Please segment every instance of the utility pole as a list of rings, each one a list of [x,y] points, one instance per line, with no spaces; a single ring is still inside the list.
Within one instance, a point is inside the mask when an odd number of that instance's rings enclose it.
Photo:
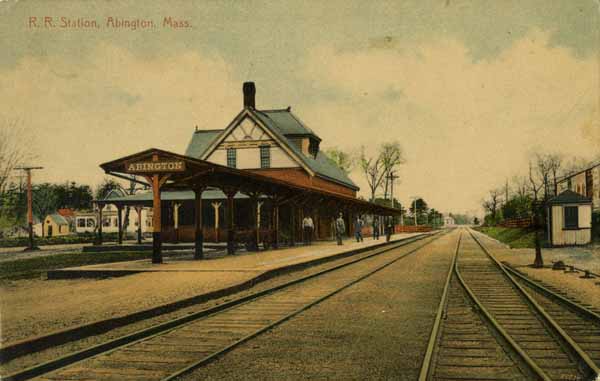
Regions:
[[[395,176],[394,172],[390,170],[390,174],[388,176],[391,186],[390,194],[391,200],[391,207],[394,208],[394,194],[393,196],[394,183],[395,179],[398,179],[398,176]]]
[[[43,167],[35,167],[31,166],[27,167],[24,166],[20,167],[16,167],[15,170],[22,170],[26,172],[27,178],[27,207],[28,217],[29,239],[29,246],[24,251],[39,250],[39,248],[34,245],[33,222],[32,199],[32,190],[31,171],[38,169],[43,169]]]
[[[419,197],[420,196],[412,196],[413,202],[414,214],[413,212],[414,218],[414,225],[416,226],[418,225],[417,214],[417,206],[416,202]]]

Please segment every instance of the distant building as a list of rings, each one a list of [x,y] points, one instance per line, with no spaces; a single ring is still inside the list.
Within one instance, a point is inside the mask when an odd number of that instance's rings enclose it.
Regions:
[[[444,217],[444,226],[455,226],[455,219],[451,216],[449,215]]]
[[[592,207],[594,211],[600,211],[600,161],[592,164],[589,167],[583,170],[569,174],[559,179],[557,183],[557,194],[560,194],[566,190],[570,190],[592,201]]]

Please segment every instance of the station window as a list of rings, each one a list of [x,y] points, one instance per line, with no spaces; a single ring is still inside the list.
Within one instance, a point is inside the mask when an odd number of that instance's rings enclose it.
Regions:
[[[271,167],[271,163],[270,146],[261,146],[260,149],[260,162],[261,168],[269,168]]]
[[[578,207],[576,206],[568,206],[564,207],[564,225],[565,229],[577,229],[578,227]]]
[[[80,218],[78,219],[77,220],[77,226],[80,227],[86,227],[86,220],[84,218]]]
[[[228,148],[227,151],[227,166],[232,168],[236,168],[237,166],[237,153],[235,148]]]
[[[104,227],[110,227],[110,222],[111,222],[110,218],[103,218],[102,225]]]
[[[90,218],[88,219],[87,220],[87,227],[93,228],[95,225],[95,220],[91,218]]]

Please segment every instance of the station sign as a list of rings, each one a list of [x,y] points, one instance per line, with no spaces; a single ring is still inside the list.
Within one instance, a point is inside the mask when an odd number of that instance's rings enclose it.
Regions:
[[[164,161],[142,161],[138,162],[126,163],[125,168],[127,173],[160,173],[181,172],[185,171],[185,162],[182,160],[166,160]]]

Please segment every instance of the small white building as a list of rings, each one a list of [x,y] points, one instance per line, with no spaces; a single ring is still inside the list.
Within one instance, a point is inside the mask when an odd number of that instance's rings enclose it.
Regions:
[[[444,226],[449,226],[447,227],[455,226],[455,221],[453,217],[449,215],[444,217]]]
[[[92,212],[75,212],[75,229],[76,233],[97,232],[98,211]],[[118,232],[118,210],[116,206],[109,204],[104,207],[102,219],[103,221],[102,229],[104,233],[114,233]],[[129,233],[137,233],[139,222],[140,217],[134,207],[129,208],[128,224],[126,230]],[[152,230],[150,221],[153,213],[148,208],[142,208],[141,213],[141,219],[142,233]],[[126,220],[127,207],[123,207],[121,213],[124,224]]]
[[[552,246],[583,245],[590,244],[591,240],[592,200],[577,193],[570,190],[565,190],[548,202],[548,233],[549,241]]]

